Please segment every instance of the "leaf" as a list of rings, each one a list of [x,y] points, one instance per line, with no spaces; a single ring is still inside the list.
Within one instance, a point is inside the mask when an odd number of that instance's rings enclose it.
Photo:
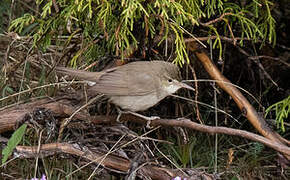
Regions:
[[[2,164],[4,164],[7,160],[10,155],[12,155],[13,149],[19,144],[21,140],[24,135],[24,134],[27,126],[28,125],[24,124],[16,130],[12,135],[12,136],[9,140],[7,146],[3,149],[2,154],[3,156],[2,160]]]

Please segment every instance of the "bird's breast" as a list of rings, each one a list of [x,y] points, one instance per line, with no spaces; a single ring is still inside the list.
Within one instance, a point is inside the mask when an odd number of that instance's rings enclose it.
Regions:
[[[152,92],[152,93],[144,95],[136,96],[111,96],[109,101],[125,110],[128,110],[136,112],[139,111],[143,111],[153,106],[166,97],[166,95],[159,94],[155,92]]]

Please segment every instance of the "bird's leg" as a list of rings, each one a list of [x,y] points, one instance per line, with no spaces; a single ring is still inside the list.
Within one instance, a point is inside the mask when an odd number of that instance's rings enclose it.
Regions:
[[[147,120],[146,127],[150,129],[151,128],[150,124],[152,120],[160,119],[160,117],[156,116],[149,116],[151,117],[145,116],[144,115],[134,112],[130,111],[126,111],[126,113],[128,113],[141,118]]]
[[[160,119],[160,117],[156,116],[149,116],[151,117],[145,116],[144,115],[131,111],[123,111],[119,108],[117,106],[118,115],[116,121],[119,122],[120,122],[120,118],[122,114],[131,114],[133,115],[141,118],[147,120],[146,127],[150,129],[150,127],[151,129],[150,124],[152,120]]]
[[[160,117],[156,116],[149,116],[151,117],[145,116],[143,115],[135,112],[129,111],[127,111],[125,112],[133,115],[144,119],[149,121],[157,119],[160,119]]]
[[[121,110],[121,109],[117,107],[118,115],[116,121],[117,122],[121,123],[120,122],[120,118],[123,113],[127,113]]]

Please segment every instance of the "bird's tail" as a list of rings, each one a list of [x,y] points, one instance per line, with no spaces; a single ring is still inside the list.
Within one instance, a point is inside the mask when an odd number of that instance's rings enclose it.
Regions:
[[[92,72],[80,70],[70,69],[72,68],[61,67],[57,67],[55,68],[56,72],[63,74],[65,74],[77,79],[83,80],[96,82],[98,80],[102,73],[100,72]]]

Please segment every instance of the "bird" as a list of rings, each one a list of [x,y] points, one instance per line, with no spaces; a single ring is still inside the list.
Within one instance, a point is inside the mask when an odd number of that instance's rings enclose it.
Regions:
[[[61,67],[56,67],[57,73],[65,74],[78,79],[88,81],[92,83],[92,86],[88,88],[88,94],[100,93],[106,95],[111,103],[115,104],[123,110],[133,112],[144,111],[160,102],[164,98],[175,93],[178,89],[185,88],[194,91],[194,88],[182,82],[181,75],[178,66],[172,63],[158,60],[152,61],[138,61],[129,63],[124,65],[111,68],[98,72],[90,72],[82,70],[76,70],[71,68]]]

